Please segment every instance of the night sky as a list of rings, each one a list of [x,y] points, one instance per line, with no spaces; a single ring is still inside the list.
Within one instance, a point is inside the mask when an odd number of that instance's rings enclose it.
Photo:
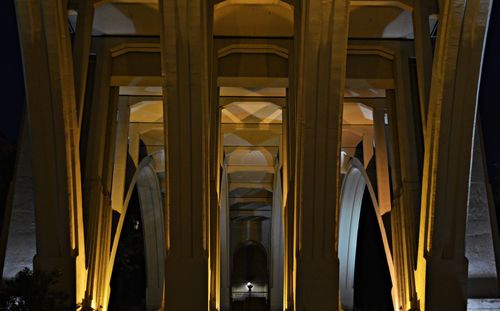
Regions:
[[[482,74],[478,101],[479,105],[478,109],[483,131],[484,143],[489,181],[491,185],[497,213],[497,220],[500,224],[500,125],[500,97],[498,94],[500,87],[500,0],[494,0],[489,26],[485,52],[483,61]]]
[[[22,115],[24,108],[24,85],[21,55],[17,30],[17,25],[14,4],[14,0],[2,0],[0,3],[0,29],[2,29],[2,49],[1,66],[2,78],[1,89],[2,91],[0,119],[0,135],[13,143],[17,142]]]
[[[498,140],[500,132],[500,97],[498,93],[500,86],[500,2],[499,0],[495,0],[493,4],[492,14],[491,14],[485,53],[483,61],[482,76],[479,95],[479,112],[483,127],[484,135],[486,143],[486,149],[488,161],[490,165],[495,162],[500,162],[500,141]]]

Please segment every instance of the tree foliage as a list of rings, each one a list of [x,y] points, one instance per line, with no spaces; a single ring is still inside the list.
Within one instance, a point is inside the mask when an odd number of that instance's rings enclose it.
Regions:
[[[0,289],[0,311],[65,311],[76,310],[76,307],[70,305],[67,295],[61,291],[54,288],[58,282],[61,274],[57,271],[46,272],[44,271],[33,271],[26,268],[21,271],[13,278],[4,281]]]

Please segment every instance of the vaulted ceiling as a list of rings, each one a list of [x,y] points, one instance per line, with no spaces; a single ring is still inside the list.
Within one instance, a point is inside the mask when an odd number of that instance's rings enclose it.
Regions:
[[[294,32],[293,22],[294,18],[293,1],[265,0],[226,0],[216,2],[214,9],[214,36],[260,37],[292,37]],[[409,0],[383,1],[375,0],[359,1],[353,0],[351,4],[351,12],[349,20],[349,38],[392,38],[409,39],[413,38],[412,14],[412,4]],[[104,0],[96,2],[96,7],[93,28],[93,34],[97,36],[102,35],[159,36],[160,32],[160,16],[158,8],[158,1],[152,0]],[[70,14],[70,20],[74,28],[76,23],[76,10],[72,10]],[[432,30],[436,22],[435,15],[431,15],[429,22]],[[75,3],[70,3],[70,7],[76,7]],[[431,14],[435,7],[431,7]]]

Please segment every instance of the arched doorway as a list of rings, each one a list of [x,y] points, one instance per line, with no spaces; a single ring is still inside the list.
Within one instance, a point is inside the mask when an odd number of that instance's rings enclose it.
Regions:
[[[346,173],[343,180],[340,197],[339,228],[339,240],[338,244],[339,266],[339,283],[340,299],[341,305],[344,310],[353,310],[355,306],[354,303],[354,285],[359,226],[365,191],[369,195],[375,214],[382,241],[391,280],[393,286],[392,291],[394,293],[397,286],[391,252],[387,236],[378,205],[374,190],[363,165],[360,161],[355,158],[344,158],[345,167],[347,167]],[[393,306],[397,306],[396,296],[392,294]]]
[[[220,102],[221,159],[220,212],[219,216],[220,240],[220,311],[237,310],[283,310],[284,267],[283,216],[282,166],[280,159],[282,153],[283,121],[283,107],[286,103],[286,92],[284,88],[264,88],[253,89],[242,87],[220,88]],[[247,267],[244,262],[248,256],[252,257],[260,254],[262,270],[266,276],[250,271],[255,267]],[[254,266],[256,262],[246,261]],[[231,54],[236,53],[231,46]],[[259,252],[257,245],[263,249]],[[247,284],[252,286],[250,292]],[[260,275],[260,280],[254,275]]]
[[[166,229],[164,219],[164,208],[165,204],[163,191],[164,187],[165,165],[164,150],[153,153],[144,157],[139,164],[130,182],[124,202],[124,212],[122,217],[118,220],[117,225],[114,243],[118,244],[124,232],[124,227],[126,220],[127,211],[132,200],[135,199],[135,205],[138,205],[138,211],[136,211],[135,220],[137,223],[131,225],[136,226],[136,230],[140,230],[140,238],[142,242],[140,245],[144,250],[134,250],[138,253],[143,253],[145,281],[145,304],[146,310],[157,310],[161,308],[163,301],[164,277],[165,245],[165,233]],[[112,261],[114,264],[114,257]]]
[[[269,286],[268,257],[265,249],[260,243],[253,241],[247,241],[240,244],[235,251],[233,257],[231,285],[232,292],[231,295],[231,311],[265,311],[269,310]]]

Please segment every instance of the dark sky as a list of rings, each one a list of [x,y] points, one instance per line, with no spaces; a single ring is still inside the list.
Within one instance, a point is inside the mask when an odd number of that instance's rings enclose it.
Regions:
[[[0,119],[0,135],[15,143],[17,141],[22,115],[24,108],[24,84],[23,80],[21,54],[19,44],[14,4],[14,0],[2,0],[0,3],[0,29],[2,29],[2,54],[0,66],[2,75],[1,90],[2,96],[0,100],[1,104]]]
[[[500,87],[500,0],[494,0],[490,20],[485,52],[483,62],[481,83],[479,93],[479,109],[480,117],[482,122],[488,166],[490,166],[494,163],[500,163],[500,94],[499,96]]]
[[[494,0],[490,20],[483,62],[482,73],[478,102],[479,105],[478,109],[481,120],[488,175],[488,181],[491,187],[492,194],[497,214],[497,223],[500,227],[500,143],[499,139],[500,135],[500,97],[498,93],[500,89],[500,0]]]

